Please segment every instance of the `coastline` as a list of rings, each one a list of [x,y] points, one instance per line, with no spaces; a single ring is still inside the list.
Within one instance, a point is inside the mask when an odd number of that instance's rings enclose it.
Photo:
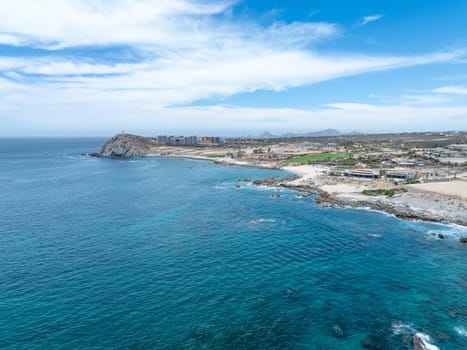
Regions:
[[[284,170],[295,176],[290,177],[255,180],[253,184],[275,187],[281,187],[302,192],[317,194],[315,201],[319,204],[330,206],[365,208],[382,211],[403,219],[420,220],[431,222],[452,223],[467,227],[467,177],[462,180],[440,182],[435,186],[429,183],[408,186],[405,182],[389,181],[382,179],[367,179],[342,176],[332,176],[328,174],[328,167],[319,164],[311,165],[287,165],[279,160],[263,159],[252,156],[254,149],[216,146],[218,147],[182,147],[163,145],[157,145],[154,140],[134,135],[120,134],[108,140],[97,153],[90,156],[109,158],[155,157],[187,159],[209,161],[219,165],[249,167],[264,169]]]
[[[276,170],[285,170],[279,165],[274,163],[260,162],[253,162],[236,160],[231,158],[223,158],[221,159],[211,158],[207,156],[189,155],[176,155],[170,154],[164,155],[154,154],[150,154],[142,157],[155,158],[161,158],[182,159],[186,159],[212,162],[219,165],[232,166],[236,166],[254,168]]]
[[[420,220],[430,222],[451,223],[467,227],[467,202],[460,197],[431,193],[420,190],[397,193],[393,197],[381,196],[368,196],[361,194],[362,191],[380,186],[378,182],[353,179],[330,179],[321,175],[322,167],[309,165],[301,166],[281,166],[277,164],[262,162],[252,162],[242,161],[226,158],[219,160],[206,157],[190,157],[177,155],[179,156],[167,156],[171,158],[180,158],[210,161],[220,165],[252,167],[263,169],[275,169],[284,170],[295,175],[295,177],[275,178],[269,178],[254,181],[254,184],[285,188],[311,194],[317,194],[316,203],[331,206],[359,208],[365,208],[384,212],[406,220]]]
[[[252,181],[257,185],[284,188],[310,194],[317,194],[316,203],[327,206],[346,207],[368,209],[384,212],[406,220],[418,220],[451,224],[455,224],[467,227],[467,200],[454,196],[431,193],[421,190],[397,193],[393,197],[381,196],[369,196],[361,194],[362,191],[375,188],[381,186],[381,182],[353,179],[346,179],[332,178],[322,175],[323,167],[319,165],[283,166],[276,162],[256,162],[242,161],[226,157],[218,159],[200,155],[176,154],[167,154],[163,155],[152,153],[143,157],[186,159],[205,161],[209,161],[219,165],[249,167],[254,168],[286,171],[294,175],[281,178],[269,178]]]
[[[381,182],[364,180],[332,178],[319,174],[323,167],[307,165],[294,167],[283,167],[282,169],[295,174],[297,178],[291,180],[269,179],[256,183],[265,185],[282,187],[303,192],[319,194],[315,201],[323,205],[358,208],[366,208],[384,212],[402,219],[426,221],[430,222],[451,223],[467,227],[467,201],[462,197],[423,192],[408,186],[403,187],[408,188],[407,192],[398,192],[392,197],[382,195],[374,196],[363,195],[361,191],[378,188],[383,185]]]

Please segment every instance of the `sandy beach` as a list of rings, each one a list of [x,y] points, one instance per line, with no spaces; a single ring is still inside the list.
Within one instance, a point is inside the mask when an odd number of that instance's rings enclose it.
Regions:
[[[428,193],[438,195],[444,195],[461,199],[467,200],[467,180],[455,180],[451,181],[437,182],[411,185],[406,186],[411,190],[417,192],[424,193]]]

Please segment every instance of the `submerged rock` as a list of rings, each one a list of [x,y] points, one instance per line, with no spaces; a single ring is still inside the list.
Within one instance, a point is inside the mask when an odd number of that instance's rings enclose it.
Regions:
[[[467,237],[463,237],[459,239],[460,242],[466,244],[467,244]]]
[[[453,338],[448,334],[443,332],[439,332],[436,334],[436,338],[442,340],[447,340]]]
[[[369,336],[360,342],[362,347],[366,349],[375,350],[381,350],[384,348],[380,341],[374,336]]]
[[[455,318],[459,315],[458,314],[457,310],[453,309],[449,309],[451,310],[448,310],[448,314],[451,318]]]
[[[255,180],[252,182],[254,185],[267,186],[271,187],[275,187],[279,186],[280,180],[275,178],[268,178],[266,179],[261,179]]]
[[[340,338],[344,337],[344,332],[339,324],[334,324],[332,328],[333,328],[333,332],[335,337]]]
[[[439,239],[447,239],[448,237],[448,236],[441,233],[438,233],[437,236]]]

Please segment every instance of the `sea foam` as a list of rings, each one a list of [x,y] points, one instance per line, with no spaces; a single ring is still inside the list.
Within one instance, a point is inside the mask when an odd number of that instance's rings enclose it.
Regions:
[[[436,346],[430,343],[432,341],[431,340],[430,336],[424,333],[416,333],[414,337],[414,343],[416,338],[418,338],[420,341],[421,349],[426,350],[440,350],[439,347]],[[417,347],[414,348],[418,349]]]
[[[466,328],[462,327],[454,327],[454,329],[458,334],[462,336],[467,337],[467,332]]]

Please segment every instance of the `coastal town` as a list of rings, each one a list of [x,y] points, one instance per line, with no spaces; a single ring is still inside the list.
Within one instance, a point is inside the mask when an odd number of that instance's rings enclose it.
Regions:
[[[172,157],[208,160],[221,164],[276,169],[284,169],[292,176],[255,181],[255,185],[263,185],[290,188],[304,192],[320,194],[317,199],[322,205],[364,207],[382,210],[403,218],[456,223],[467,226],[467,132],[429,132],[424,133],[376,134],[356,134],[325,136],[305,136],[238,138],[222,138],[218,136],[166,136],[144,137],[122,133],[112,138],[94,155],[106,157]]]

